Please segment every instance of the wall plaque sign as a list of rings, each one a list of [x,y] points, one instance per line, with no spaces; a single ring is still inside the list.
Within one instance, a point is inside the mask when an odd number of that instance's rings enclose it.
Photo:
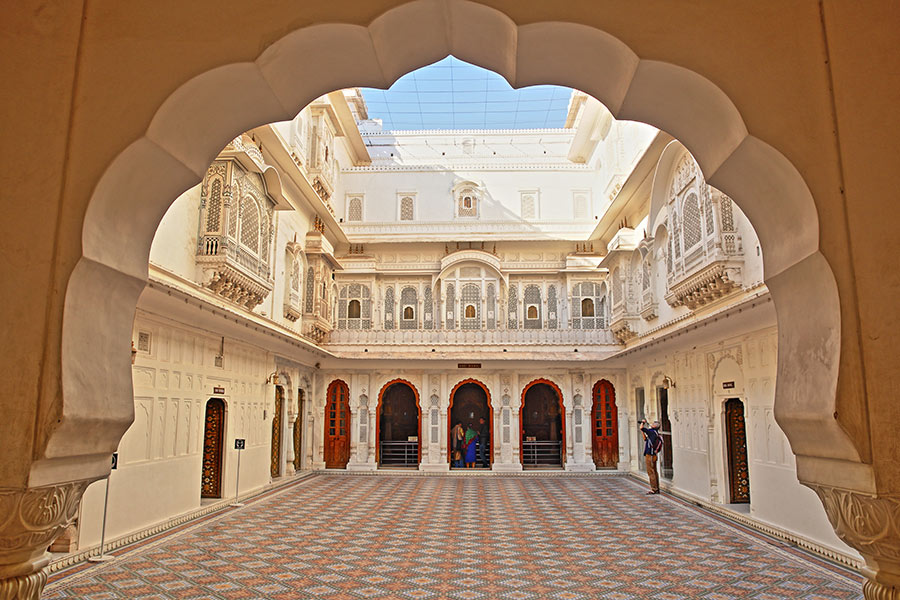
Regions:
[[[730,381],[728,382],[723,382],[723,389],[734,389],[735,387],[735,383],[734,381]]]
[[[463,369],[474,369],[481,368],[481,363],[458,363],[458,368]]]
[[[216,394],[225,394],[225,388],[223,387],[213,387],[213,393]]]

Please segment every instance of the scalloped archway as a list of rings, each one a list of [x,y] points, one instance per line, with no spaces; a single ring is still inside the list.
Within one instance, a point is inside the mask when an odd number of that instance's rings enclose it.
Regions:
[[[291,32],[262,52],[255,61],[218,66],[184,83],[163,102],[145,132],[114,159],[96,186],[84,219],[81,256],[66,289],[62,337],[62,395],[51,408],[60,418],[46,439],[45,458],[82,457],[70,463],[67,478],[95,478],[108,470],[108,457],[133,419],[132,392],[128,353],[120,350],[130,334],[134,309],[146,281],[150,245],[158,223],[176,196],[199,181],[208,165],[226,142],[241,132],[269,122],[292,118],[303,106],[324,93],[350,86],[386,87],[403,74],[450,55],[502,74],[514,87],[548,83],[576,87],[600,99],[616,118],[646,122],[673,135],[694,155],[708,182],[732,197],[755,226],[764,251],[765,278],[777,306],[780,344],[776,406],[780,422],[799,457],[826,457],[860,465],[867,449],[856,445],[837,418],[836,395],[841,336],[840,301],[832,270],[819,250],[818,216],[810,191],[795,167],[780,152],[749,131],[735,105],[718,86],[693,71],[665,62],[641,58],[622,41],[598,29],[573,23],[541,22],[519,26],[499,10],[463,0],[416,0],[389,10],[366,25],[320,24]],[[803,298],[816,297],[815,311]],[[801,478],[814,473],[800,468]]]

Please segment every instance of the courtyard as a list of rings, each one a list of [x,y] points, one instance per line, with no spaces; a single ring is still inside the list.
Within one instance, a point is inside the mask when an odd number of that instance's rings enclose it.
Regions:
[[[301,599],[567,599],[710,599],[745,598],[860,599],[861,577],[809,556],[794,547],[733,524],[667,495],[648,496],[644,485],[625,476],[545,474],[501,476],[391,474],[359,475],[329,473],[310,476],[214,515],[114,552],[116,560],[94,566],[80,565],[52,575],[43,597],[54,599]]]

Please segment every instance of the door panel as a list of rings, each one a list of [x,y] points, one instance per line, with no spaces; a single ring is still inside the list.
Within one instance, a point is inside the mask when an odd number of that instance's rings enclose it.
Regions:
[[[617,468],[619,456],[618,449],[618,437],[617,410],[614,387],[608,380],[599,380],[593,388],[592,433],[592,454],[596,468]]]
[[[750,503],[749,472],[746,443],[746,428],[743,403],[738,399],[734,398],[727,401],[725,407],[726,433],[726,441],[728,450],[730,503]]]
[[[349,389],[346,383],[340,380],[335,380],[328,386],[325,420],[325,440],[324,449],[326,468],[345,468],[349,461],[350,449],[349,424],[350,420],[349,403]]]
[[[206,406],[201,484],[201,497],[208,498],[222,498],[222,461],[224,438],[224,402],[216,397],[208,401]]]

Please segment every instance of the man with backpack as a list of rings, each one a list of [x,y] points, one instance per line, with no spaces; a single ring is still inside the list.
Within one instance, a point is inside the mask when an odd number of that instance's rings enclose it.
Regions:
[[[644,457],[651,490],[646,494],[660,494],[659,479],[657,468],[658,455],[663,446],[663,438],[659,432],[660,426],[659,421],[655,421],[649,428],[646,420],[641,420],[639,424],[644,437]]]

